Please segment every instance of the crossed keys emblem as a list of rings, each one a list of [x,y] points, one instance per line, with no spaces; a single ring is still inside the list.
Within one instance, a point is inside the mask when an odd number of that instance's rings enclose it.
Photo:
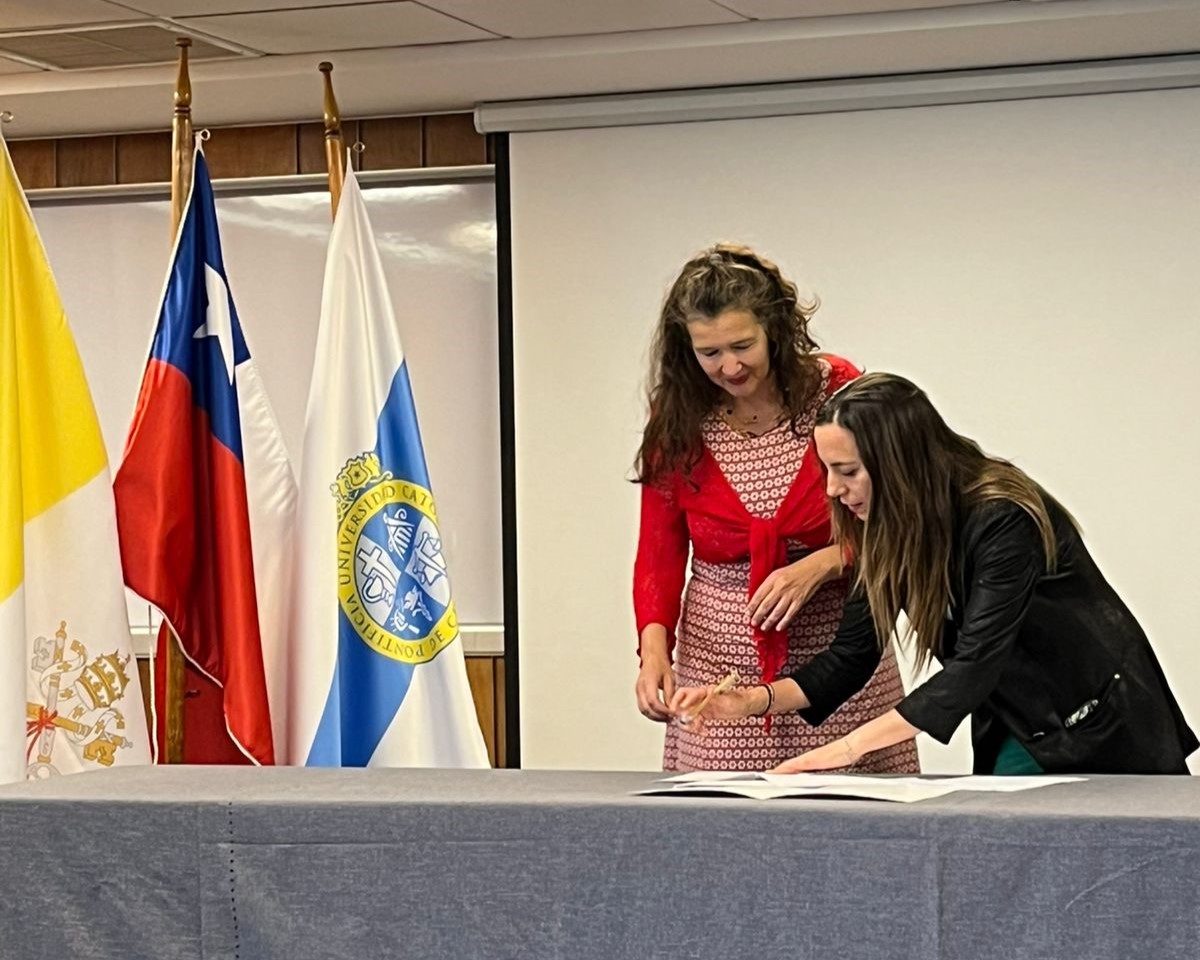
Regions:
[[[129,740],[118,732],[125,729],[125,718],[119,707],[129,681],[127,672],[128,656],[122,659],[115,653],[99,655],[89,663],[87,648],[78,640],[68,641],[66,622],[62,621],[53,639],[37,637],[30,668],[39,676],[37,684],[42,696],[42,703],[26,701],[27,779],[43,779],[58,772],[53,763],[56,741],[61,733],[72,746],[81,747],[83,761],[109,767],[115,762],[117,750],[131,745]]]

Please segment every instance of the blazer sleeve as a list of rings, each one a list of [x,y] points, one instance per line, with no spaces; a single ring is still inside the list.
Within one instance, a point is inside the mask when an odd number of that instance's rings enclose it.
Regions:
[[[810,702],[810,706],[798,712],[806,721],[818,726],[869,681],[881,659],[881,652],[868,601],[863,590],[856,586],[847,597],[838,631],[829,648],[821,653],[790,675]]]
[[[677,482],[665,481],[661,484],[643,483],[641,491],[641,514],[638,547],[634,566],[633,595],[636,625],[639,639],[644,628],[651,623],[662,624],[667,630],[669,650],[673,650],[680,611],[689,547],[689,537],[685,513],[679,504]]]
[[[1045,553],[1035,521],[1020,507],[1010,501],[999,500],[982,506],[964,527],[966,569],[970,571],[970,581],[965,587],[963,622],[957,633],[952,654],[941,658],[943,669],[909,694],[896,708],[905,720],[945,744],[962,721],[993,692],[1012,653],[1038,581],[1046,566]],[[972,534],[969,527],[978,524],[978,533]]]

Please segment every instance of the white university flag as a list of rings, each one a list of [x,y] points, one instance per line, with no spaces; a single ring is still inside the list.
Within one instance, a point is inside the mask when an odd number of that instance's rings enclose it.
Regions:
[[[489,761],[474,709],[403,348],[366,209],[354,173],[348,170],[331,236],[325,274],[315,366],[308,402],[300,482],[293,605],[289,736],[290,762],[315,766],[393,766],[486,767]]]

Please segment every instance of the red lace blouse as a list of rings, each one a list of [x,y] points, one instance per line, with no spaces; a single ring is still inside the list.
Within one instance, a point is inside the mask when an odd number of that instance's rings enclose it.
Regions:
[[[825,490],[825,470],[810,443],[792,485],[773,518],[752,517],[706,447],[689,477],[676,473],[655,484],[642,485],[639,544],[634,569],[633,594],[638,637],[649,623],[660,623],[667,628],[669,649],[674,647],[676,626],[680,617],[689,543],[696,557],[709,563],[730,563],[750,559],[750,575],[747,601],[772,570],[786,564],[787,540],[794,540],[813,550],[830,545],[831,529]],[[784,631],[753,629],[763,681],[774,679],[787,658],[787,639]],[[824,384],[825,398],[862,373],[844,358],[822,354],[830,373]],[[800,426],[812,430],[810,418]]]

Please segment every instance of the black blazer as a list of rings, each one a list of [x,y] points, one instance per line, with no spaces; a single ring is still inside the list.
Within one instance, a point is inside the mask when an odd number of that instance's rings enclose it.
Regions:
[[[1098,569],[1065,511],[1051,500],[1049,510],[1059,543],[1056,572],[1046,573],[1042,544],[1035,522],[1016,503],[993,500],[960,508],[951,567],[951,602],[939,659],[944,669],[909,694],[896,708],[905,720],[945,744],[966,715],[971,715],[975,772],[991,773],[1002,740],[1011,732],[1048,773],[1188,773],[1185,758],[1200,745],[1182,715],[1142,628]],[[847,600],[843,620],[831,647],[792,675],[812,705],[800,714],[817,725],[866,684],[880,660],[880,649],[864,590],[854,590]]]

